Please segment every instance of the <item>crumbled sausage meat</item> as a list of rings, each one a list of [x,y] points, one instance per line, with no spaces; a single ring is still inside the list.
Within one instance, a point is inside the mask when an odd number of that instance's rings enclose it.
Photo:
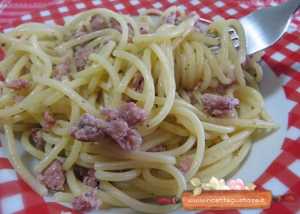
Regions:
[[[108,24],[103,16],[99,15],[95,15],[93,16],[92,16],[90,21],[91,29],[92,31],[96,31],[107,28],[108,26]]]
[[[106,122],[102,120],[97,118],[90,114],[83,114],[85,115],[81,116],[78,126],[72,127],[71,132],[71,136],[72,136],[76,139],[83,141],[96,141],[100,138],[104,136],[103,129],[107,126]]]
[[[84,141],[99,141],[103,137],[110,137],[117,143],[125,150],[134,150],[138,148],[142,142],[142,138],[138,131],[131,127],[138,123],[144,121],[146,117],[146,114],[144,110],[138,107],[133,103],[127,103],[122,105],[119,109],[103,108],[102,113],[107,116],[106,120],[99,119],[89,114],[84,114],[80,119],[79,124],[71,129],[71,136],[79,140]]]
[[[228,116],[232,115],[233,112],[235,107],[239,105],[239,101],[238,99],[226,96],[222,96],[213,94],[205,93],[207,94],[203,94],[202,99],[204,110],[205,111],[210,115],[216,117],[221,117]]]
[[[62,80],[63,77],[68,75],[70,72],[71,71],[71,67],[70,66],[71,62],[70,58],[67,58],[66,60],[61,63],[56,65],[54,69],[53,74],[54,78],[58,80]]]
[[[119,109],[104,108],[102,111],[103,114],[106,115],[108,120],[121,119],[122,119],[127,122],[128,125],[130,126],[134,126],[139,123],[144,121],[146,119],[147,115],[145,111],[141,108],[137,106],[134,102],[129,102],[122,105],[121,105]]]
[[[187,173],[191,167],[193,162],[193,158],[190,156],[186,156],[182,159],[181,159],[178,165],[179,170],[183,173]]]
[[[38,179],[44,184],[51,190],[57,191],[59,190],[63,190],[65,181],[65,177],[62,166],[62,162],[58,160],[55,160],[49,165],[47,169],[45,169],[42,173],[38,175]]]
[[[95,171],[94,169],[89,169],[87,172],[87,174],[88,175],[84,176],[83,181],[84,184],[88,186],[92,187],[96,188],[95,187],[99,186],[99,182],[96,178],[95,175]]]
[[[17,80],[12,80],[6,83],[6,86],[11,89],[15,90],[19,90],[26,89],[28,86],[29,88],[30,83],[29,85],[29,81],[22,79],[15,79]]]
[[[43,115],[43,121],[41,123],[41,127],[42,125],[43,129],[48,130],[52,128],[54,126],[56,122],[55,118],[51,115],[49,111],[45,111]]]
[[[92,48],[84,46],[79,46],[75,48],[74,58],[75,60],[75,64],[78,71],[80,71],[84,69],[88,61],[88,58],[90,54],[94,52],[94,50]]]
[[[87,211],[91,209],[98,209],[101,204],[101,201],[97,198],[96,191],[97,190],[92,190],[74,198],[72,202],[72,204],[73,208],[79,211]]]
[[[77,178],[82,181],[85,185],[95,188],[99,186],[99,181],[96,179],[95,174],[95,170],[90,168],[87,168],[76,165],[75,167],[74,165],[74,172]]]
[[[105,133],[109,136],[116,142],[120,145],[120,147],[124,149],[129,151],[136,150],[142,143],[142,138],[140,134],[134,129],[130,128],[127,123],[123,120],[120,120],[116,119],[118,120],[113,120],[108,123],[108,127],[106,128],[105,129]]]
[[[119,22],[116,20],[112,18],[111,20],[110,18],[110,21],[109,26],[114,29],[120,32],[121,34],[122,32],[122,28]],[[131,42],[132,42],[132,40],[134,33],[133,28],[129,23],[128,25],[128,41]]]

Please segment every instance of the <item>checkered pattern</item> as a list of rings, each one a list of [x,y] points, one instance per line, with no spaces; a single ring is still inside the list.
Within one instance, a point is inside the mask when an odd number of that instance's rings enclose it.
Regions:
[[[255,183],[262,188],[271,189],[276,194],[293,193],[296,197],[296,202],[277,202],[273,203],[271,208],[263,211],[263,213],[299,213],[300,207],[300,134],[300,40],[299,36],[300,32],[300,15],[298,14],[293,21],[293,25],[289,28],[288,33],[275,45],[267,50],[264,59],[280,79],[290,106],[289,110],[288,131],[282,147],[282,151],[274,161],[258,179]],[[27,0],[17,1],[3,0],[0,5],[0,30],[8,31],[11,28],[21,23],[32,21],[61,24],[71,16],[84,10],[96,7],[104,7],[124,13],[135,14],[146,8],[153,8],[164,9],[173,4],[178,5],[189,12],[196,11],[204,18],[209,19],[214,19],[219,16],[226,18],[232,17],[237,18],[245,15],[259,7],[283,1],[281,0],[246,0],[242,1],[228,0],[192,0],[188,1],[182,0],[174,0],[158,1],[150,0],[146,1],[138,0],[121,1],[117,0],[92,0],[84,1],[72,0],[63,2],[59,0],[52,1],[40,0]],[[0,213],[6,214],[13,213],[24,214],[39,213],[48,214],[59,213],[62,211],[69,211],[74,212],[69,209],[55,203],[47,202],[35,193],[16,175],[6,157],[5,152],[0,146]],[[233,211],[223,212],[221,213],[239,213],[239,211]]]

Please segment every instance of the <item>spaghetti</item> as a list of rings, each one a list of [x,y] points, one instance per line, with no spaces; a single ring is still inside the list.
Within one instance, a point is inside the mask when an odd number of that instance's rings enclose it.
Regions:
[[[70,22],[62,26],[31,23],[20,25],[10,32],[0,34],[0,41],[6,53],[5,59],[0,62],[0,69],[2,73],[0,105],[0,116],[4,130],[10,161],[22,178],[39,194],[46,195],[48,190],[54,191],[56,199],[63,202],[71,202],[76,209],[83,210],[95,207],[129,207],[138,211],[149,213],[160,213],[172,211],[180,206],[179,204],[165,205],[157,205],[151,200],[158,196],[180,197],[183,192],[190,188],[187,181],[196,176],[205,181],[212,176],[227,177],[240,166],[250,149],[253,137],[272,131],[277,127],[265,111],[262,96],[258,90],[258,84],[262,77],[262,71],[258,63],[261,53],[246,57],[245,42],[242,28],[237,20],[217,20],[208,25],[203,25],[196,14],[188,15],[173,6],[164,11],[150,10],[136,17],[119,14],[106,9],[94,9],[79,14]],[[32,173],[18,155],[16,149],[16,136],[20,136],[20,142],[24,149],[34,158],[38,160]],[[233,34],[238,37],[238,41],[231,38]]]

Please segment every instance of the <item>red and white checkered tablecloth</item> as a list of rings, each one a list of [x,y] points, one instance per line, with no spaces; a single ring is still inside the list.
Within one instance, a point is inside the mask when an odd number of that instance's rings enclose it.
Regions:
[[[264,213],[282,213],[287,214],[300,213],[300,97],[300,10],[293,20],[293,22],[288,31],[281,40],[272,47],[266,50],[264,58],[265,62],[269,65],[279,78],[290,106],[287,134],[282,146],[280,154],[259,178],[255,182],[259,187],[266,188],[273,186],[279,187],[282,193],[291,193],[294,197],[293,201],[288,201],[274,202],[269,209],[262,211]],[[131,0],[127,1],[117,0],[70,0],[68,1],[56,0],[49,1],[45,0],[2,0],[0,3],[0,30],[5,31],[21,23],[32,21],[62,24],[73,15],[84,10],[97,7],[104,7],[124,13],[135,14],[146,8],[152,8],[165,9],[171,5],[175,4],[189,11],[197,11],[203,18],[212,19],[217,16],[239,18],[260,7],[284,2],[286,0],[245,0],[241,1],[233,0],[166,0],[162,1],[146,0]],[[3,148],[0,147],[0,214],[7,214],[11,213],[26,214],[40,213],[45,214],[58,214],[64,211],[76,212],[62,206],[56,203],[48,202],[30,189],[16,174],[8,160]],[[220,211],[214,213],[242,213],[243,211]]]

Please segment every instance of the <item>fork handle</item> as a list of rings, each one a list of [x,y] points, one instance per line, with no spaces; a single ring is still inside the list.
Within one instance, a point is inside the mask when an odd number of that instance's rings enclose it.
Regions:
[[[291,13],[295,13],[300,7],[300,0],[290,0],[286,2],[285,5],[291,12]]]

